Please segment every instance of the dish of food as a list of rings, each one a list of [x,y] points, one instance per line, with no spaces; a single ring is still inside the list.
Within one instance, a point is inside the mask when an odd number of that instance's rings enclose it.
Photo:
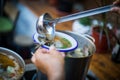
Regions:
[[[76,40],[72,37],[71,36],[61,32],[56,32],[54,40],[50,42],[51,41],[44,42],[40,37],[39,39],[39,34],[36,33],[33,38],[35,39],[33,40],[37,43],[42,44],[44,44],[40,46],[47,49],[49,49],[50,46],[53,45],[57,48],[56,49],[62,52],[66,52],[71,51],[77,48],[78,44]]]
[[[0,80],[18,80],[22,74],[23,74],[24,70],[20,65],[15,58],[16,57],[14,57],[11,55],[3,54],[5,53],[0,52]]]
[[[60,38],[62,37],[55,36],[54,41],[55,42],[46,42],[45,45],[49,46],[53,44],[53,46],[54,44],[56,48],[62,48],[60,49],[70,48],[72,46],[70,41],[65,38]],[[38,37],[38,39],[39,39],[39,38]]]

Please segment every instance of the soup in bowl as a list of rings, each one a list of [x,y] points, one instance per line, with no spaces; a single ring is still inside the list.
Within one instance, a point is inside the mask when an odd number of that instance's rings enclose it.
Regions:
[[[65,52],[71,51],[77,48],[78,44],[76,40],[74,38],[67,34],[60,32],[56,32],[55,35],[55,37],[53,41],[48,41],[44,42],[39,36],[40,35],[36,33],[33,38],[35,39],[33,40],[37,43],[42,44],[44,44],[40,46],[47,49],[50,49],[48,48],[52,45],[54,45],[58,51]]]
[[[21,79],[22,75],[23,76],[25,69],[25,64],[22,58],[16,53],[8,49],[0,47],[0,80],[17,80]]]

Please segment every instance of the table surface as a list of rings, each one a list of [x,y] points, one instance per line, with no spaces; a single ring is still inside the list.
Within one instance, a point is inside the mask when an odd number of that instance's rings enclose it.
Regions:
[[[102,54],[98,53],[95,53],[92,58],[89,69],[93,71],[97,77],[101,80],[120,80],[120,62],[119,64],[112,62],[111,57],[111,53],[100,53]],[[38,16],[44,13],[46,13],[46,12],[51,14],[53,18],[54,17],[55,18],[60,17],[60,15],[58,15],[58,12],[55,8],[48,5],[44,5],[40,4],[40,2],[30,0],[32,1],[30,1],[20,0],[22,4],[26,5],[36,16]],[[72,28],[72,21],[68,21],[70,22],[61,23],[63,24],[57,24],[56,27],[57,30],[70,30],[71,32]]]

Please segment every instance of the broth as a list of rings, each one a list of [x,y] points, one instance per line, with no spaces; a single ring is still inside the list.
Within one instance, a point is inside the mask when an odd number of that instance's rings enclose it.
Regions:
[[[54,41],[52,42],[48,42],[44,44],[48,46],[49,46],[53,44],[54,44],[56,48],[60,48],[63,49],[68,48],[72,46],[70,42],[70,41],[65,38],[59,37],[60,36],[55,36]]]

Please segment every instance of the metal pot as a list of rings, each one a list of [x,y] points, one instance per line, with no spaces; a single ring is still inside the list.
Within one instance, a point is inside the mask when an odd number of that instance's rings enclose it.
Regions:
[[[25,63],[23,59],[20,57],[22,56],[20,56],[15,52],[11,50],[6,48],[0,47],[0,53],[13,56],[19,64],[23,69],[23,74],[21,74],[18,80],[20,80],[22,77],[25,71]]]
[[[76,57],[78,56],[74,57],[66,57],[65,60],[65,69],[66,75],[65,73],[66,79],[64,80],[85,80],[88,70],[89,66],[93,53],[95,53],[96,49],[95,44],[94,46],[94,42],[95,40],[93,38],[88,35],[75,33],[76,32],[65,31],[64,33],[68,34],[77,40],[78,44],[78,48],[82,48],[81,49],[86,46],[88,47],[89,55],[82,57]],[[69,53],[75,54],[75,52],[73,51]]]

